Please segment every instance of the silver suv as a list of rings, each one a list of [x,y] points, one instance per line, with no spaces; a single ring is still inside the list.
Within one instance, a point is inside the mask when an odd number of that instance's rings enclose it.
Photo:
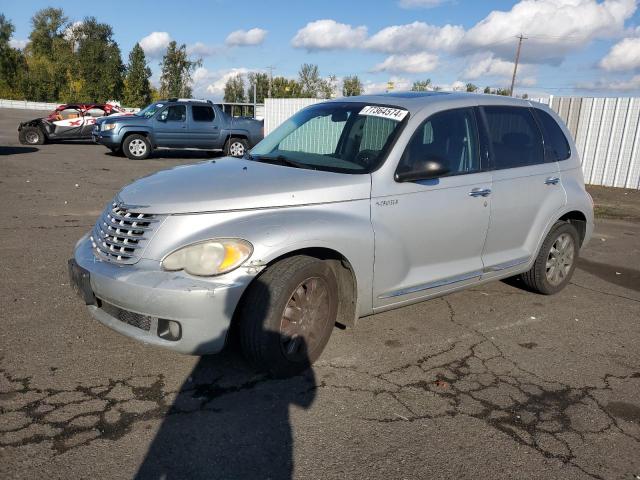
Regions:
[[[335,325],[353,326],[358,318],[518,274],[529,290],[552,295],[567,285],[575,267],[579,250],[589,239],[593,229],[593,204],[585,189],[579,158],[568,131],[555,114],[545,106],[522,100],[485,95],[430,93],[399,93],[346,98],[313,105],[297,113],[252,149],[243,159],[223,158],[162,171],[124,187],[105,210],[93,229],[78,242],[69,265],[72,282],[95,319],[123,334],[147,343],[191,354],[216,353],[223,348],[231,330],[237,331],[244,354],[256,365],[276,375],[290,375],[305,368],[319,357]]]

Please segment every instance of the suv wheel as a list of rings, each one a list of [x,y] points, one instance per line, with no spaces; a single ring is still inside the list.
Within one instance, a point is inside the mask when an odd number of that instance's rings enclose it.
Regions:
[[[233,137],[226,141],[224,151],[225,155],[229,156],[238,157],[242,157],[248,149],[248,144],[246,140],[241,138],[233,138]]]
[[[250,286],[240,307],[240,340],[244,356],[259,369],[267,370],[276,377],[287,377],[304,371],[319,357],[328,341],[336,321],[338,305],[338,291],[336,278],[330,266],[321,260],[306,256],[294,256],[280,261],[269,267]]]
[[[28,145],[41,145],[45,143],[45,136],[41,128],[32,126],[28,126],[21,129],[19,133],[19,139],[20,143]]]
[[[129,159],[138,160],[146,159],[151,154],[151,146],[145,135],[133,134],[125,138],[123,146],[123,150],[125,154]]]
[[[532,268],[521,276],[523,281],[530,289],[543,294],[554,294],[560,291],[568,284],[575,269],[579,251],[579,235],[577,230],[572,224],[565,222],[557,222],[551,230],[544,241]]]

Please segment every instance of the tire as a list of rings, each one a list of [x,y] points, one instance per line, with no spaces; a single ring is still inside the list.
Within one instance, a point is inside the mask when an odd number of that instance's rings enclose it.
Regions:
[[[560,221],[553,226],[542,245],[535,261],[531,269],[521,275],[521,279],[528,288],[536,292],[547,295],[555,294],[563,289],[569,282],[576,267],[579,250],[579,235],[577,229],[571,223]]]
[[[336,278],[329,264],[313,257],[303,256],[293,256],[280,261],[267,268],[250,286],[242,300],[239,312],[239,333],[241,348],[246,359],[258,369],[267,371],[277,378],[288,377],[302,372],[318,359],[328,341],[336,321],[338,308],[338,290]],[[287,309],[292,313],[285,316]]]
[[[26,126],[21,129],[19,133],[19,140],[21,144],[28,145],[41,145],[45,143],[46,139],[45,135],[43,131],[40,127],[30,126]]]
[[[224,148],[224,154],[227,156],[231,156],[239,158],[243,156],[245,152],[249,151],[248,141],[242,138],[232,137],[226,141]]]
[[[136,160],[144,160],[150,156],[152,148],[148,140],[144,135],[133,134],[126,137],[123,143],[123,149],[124,153],[129,159]]]

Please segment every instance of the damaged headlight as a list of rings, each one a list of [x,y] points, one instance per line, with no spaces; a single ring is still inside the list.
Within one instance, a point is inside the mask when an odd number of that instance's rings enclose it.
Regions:
[[[200,276],[212,276],[227,273],[241,266],[253,253],[253,246],[247,241],[240,239],[212,239],[183,247],[167,255],[162,261],[162,267],[166,270],[172,271],[183,270],[190,274]]]
[[[115,129],[116,125],[116,123],[103,123],[102,126],[102,131],[106,131]]]

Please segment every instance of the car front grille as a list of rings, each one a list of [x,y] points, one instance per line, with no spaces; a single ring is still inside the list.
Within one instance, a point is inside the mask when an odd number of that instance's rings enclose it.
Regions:
[[[113,201],[105,210],[94,226],[90,236],[94,253],[100,259],[112,262],[126,264],[136,263],[140,258],[145,246],[162,219],[159,215],[135,212],[132,207],[128,207],[117,201]]]
[[[101,301],[100,308],[106,312],[109,315],[122,322],[145,331],[150,331],[152,319],[153,317],[136,313],[122,309],[105,301]]]

